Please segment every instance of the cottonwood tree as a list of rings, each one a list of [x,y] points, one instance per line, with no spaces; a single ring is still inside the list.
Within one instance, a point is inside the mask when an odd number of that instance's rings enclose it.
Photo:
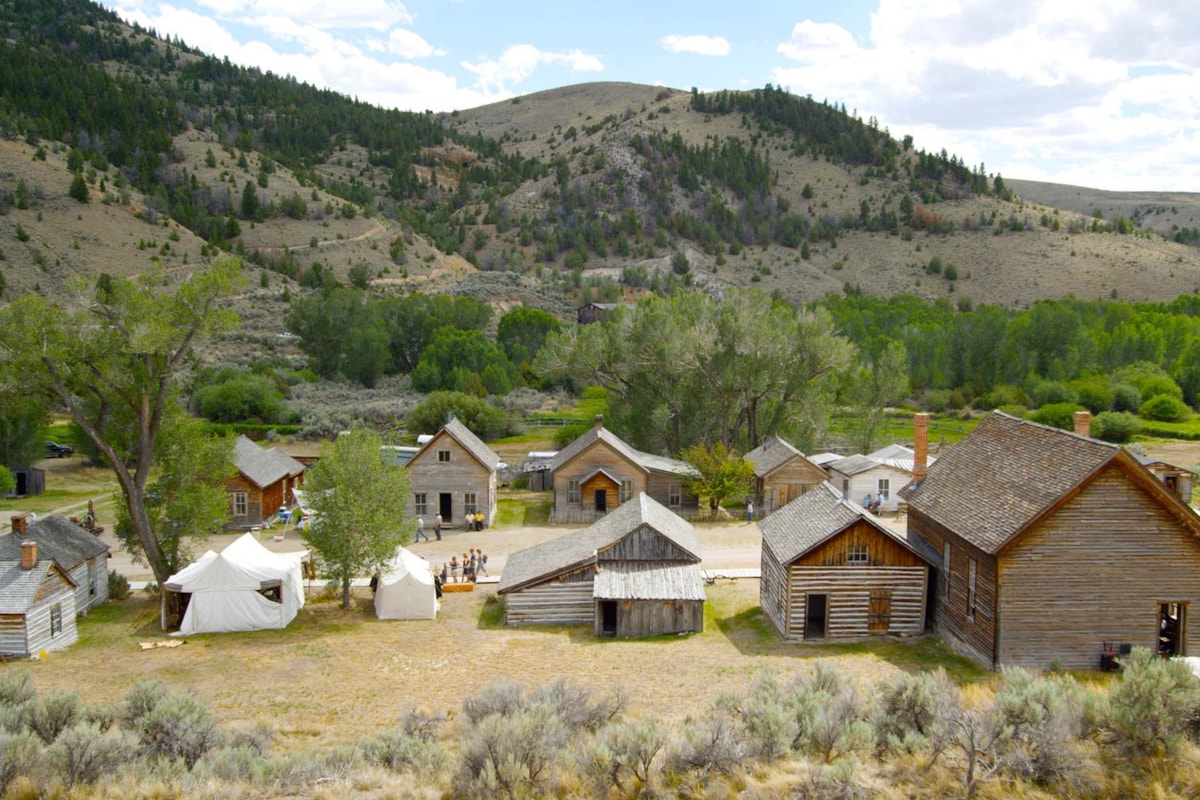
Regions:
[[[725,499],[747,495],[751,489],[754,472],[754,466],[746,461],[735,451],[728,450],[719,442],[711,446],[695,445],[684,450],[681,455],[683,460],[695,469],[697,474],[685,478],[683,482],[684,489],[689,493],[708,500],[710,511],[714,518],[720,505]]]
[[[242,284],[241,261],[232,257],[215,260],[207,270],[195,272],[171,289],[161,268],[132,279],[114,279],[101,287],[81,280],[70,284],[77,296],[75,309],[64,309],[39,296],[27,294],[0,312],[0,355],[9,365],[8,375],[20,375],[24,391],[44,398],[64,409],[95,446],[114,471],[128,513],[131,533],[160,585],[171,575],[170,563],[146,504],[147,484],[155,464],[156,442],[176,400],[178,377],[188,365],[197,345],[205,338],[234,329],[238,317],[220,303]]]
[[[851,412],[848,428],[858,452],[867,453],[875,449],[887,406],[904,398],[909,391],[908,364],[906,352],[903,344],[899,342],[888,342],[875,357],[848,371],[844,376],[842,397]]]
[[[306,474],[305,483],[314,520],[305,535],[306,541],[316,552],[325,574],[339,583],[342,591],[342,608],[350,609],[350,581],[378,569],[390,559],[411,533],[412,525],[403,520],[408,492],[407,471],[384,461],[381,439],[369,430],[357,429],[342,436],[323,449],[320,461]]]

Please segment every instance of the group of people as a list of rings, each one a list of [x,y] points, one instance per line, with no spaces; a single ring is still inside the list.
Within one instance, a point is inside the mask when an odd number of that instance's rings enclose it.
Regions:
[[[443,585],[448,582],[459,583],[461,569],[461,582],[474,582],[479,575],[488,575],[487,567],[488,557],[482,550],[471,548],[469,553],[463,553],[461,563],[457,556],[453,556],[448,564],[444,562],[440,576]]]
[[[881,508],[884,498],[882,494],[878,495],[873,495],[868,493],[864,498],[863,503],[863,508],[876,515],[880,514]]]
[[[465,524],[468,531],[483,531],[485,526],[485,515],[481,512],[465,514]],[[418,515],[416,522],[416,531],[413,545],[423,540],[429,542],[431,537],[424,532],[424,519]],[[442,540],[442,530],[443,518],[439,512],[435,517],[434,524],[434,532],[437,542]]]

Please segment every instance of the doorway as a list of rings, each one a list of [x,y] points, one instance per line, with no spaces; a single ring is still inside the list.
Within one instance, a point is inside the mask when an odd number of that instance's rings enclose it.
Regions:
[[[450,524],[452,517],[452,493],[439,493],[439,511],[443,520],[443,524]]]
[[[601,627],[601,635],[608,637],[615,637],[617,630],[617,605],[616,601],[600,601]]]
[[[1161,603],[1159,607],[1159,623],[1158,654],[1164,657],[1185,656],[1186,631],[1186,603]]]
[[[594,494],[594,505],[596,513],[606,513],[607,509],[607,493],[603,488],[598,488]]]
[[[805,639],[822,639],[826,637],[828,602],[828,594],[808,594],[806,600],[806,616]]]

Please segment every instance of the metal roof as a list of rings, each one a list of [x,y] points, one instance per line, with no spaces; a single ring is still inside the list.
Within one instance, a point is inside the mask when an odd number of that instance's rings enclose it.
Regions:
[[[698,564],[688,564],[649,562],[606,562],[595,576],[593,586],[593,598],[601,600],[676,600],[705,601],[703,578]]]
[[[0,561],[20,563],[20,547],[23,542],[32,541],[37,543],[39,558],[51,559],[59,564],[64,570],[69,571],[88,560],[100,556],[107,556],[110,548],[99,538],[59,515],[50,515],[28,523],[25,535],[21,536],[12,531],[0,537]]]

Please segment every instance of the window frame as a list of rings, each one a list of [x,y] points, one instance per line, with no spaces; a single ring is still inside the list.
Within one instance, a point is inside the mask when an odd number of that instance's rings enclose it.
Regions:
[[[413,504],[414,508],[414,515],[423,516],[428,513],[428,492],[421,492],[413,494],[414,500]]]
[[[438,463],[451,463],[451,451],[448,449],[439,449],[437,452],[437,459]]]
[[[668,501],[668,507],[673,508],[678,508],[682,506],[682,483],[671,483],[668,487],[667,497]]]
[[[248,492],[244,491],[235,491],[231,493],[231,512],[234,517],[244,517],[248,516]]]
[[[890,491],[890,478],[877,478],[877,495],[880,499],[881,504],[889,501],[891,496]]]
[[[967,602],[966,609],[968,620],[974,621],[977,611],[977,574],[978,568],[976,559],[968,558],[967,594],[966,598]]]
[[[869,545],[862,543],[852,543],[847,545],[846,556],[846,564],[856,566],[869,564]]]
[[[568,479],[566,490],[567,493],[566,500],[568,504],[575,504],[577,505],[581,503],[581,482],[576,479]]]
[[[619,495],[619,504],[626,503],[632,499],[633,480],[620,480]]]
[[[463,497],[464,509],[464,514],[470,514],[472,515],[478,512],[477,492],[465,492]]]
[[[62,603],[56,603],[50,607],[50,634],[51,638],[62,632],[63,623],[62,618]]]

